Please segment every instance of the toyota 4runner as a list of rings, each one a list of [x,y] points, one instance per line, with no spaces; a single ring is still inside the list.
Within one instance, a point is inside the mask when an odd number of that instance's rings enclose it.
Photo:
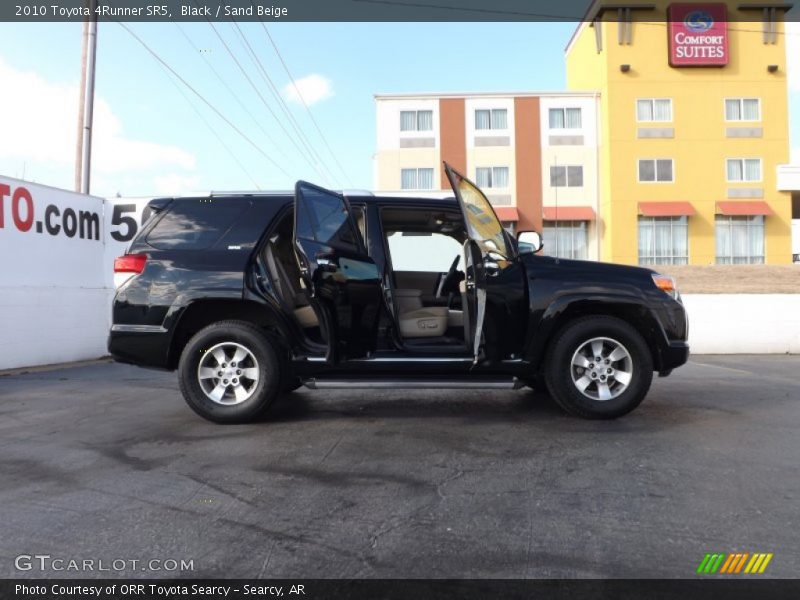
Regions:
[[[665,375],[688,360],[687,316],[672,279],[645,268],[538,256],[542,241],[536,232],[522,232],[516,240],[502,226],[486,196],[474,184],[445,164],[456,198],[442,200],[338,193],[301,181],[292,193],[219,194],[154,200],[149,205],[153,214],[124,255],[115,261],[116,294],[109,343],[110,354],[118,361],[178,371],[181,391],[192,410],[214,422],[248,422],[265,412],[277,396],[304,385],[309,388],[545,388],[564,411],[586,418],[615,418],[632,410],[646,397],[654,372]]]

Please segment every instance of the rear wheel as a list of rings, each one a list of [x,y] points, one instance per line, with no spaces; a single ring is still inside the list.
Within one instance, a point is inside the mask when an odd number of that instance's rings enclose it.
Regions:
[[[181,391],[188,405],[200,416],[217,423],[239,423],[253,421],[267,410],[281,390],[280,362],[271,342],[257,327],[245,321],[221,321],[203,329],[193,336],[184,349],[179,364],[179,379]]]
[[[619,318],[600,316],[592,316],[579,319],[569,324],[560,331],[554,340],[545,371],[547,387],[554,400],[567,412],[587,419],[611,419],[627,414],[639,405],[647,394],[652,380],[653,368],[652,358],[646,342],[634,327]]]

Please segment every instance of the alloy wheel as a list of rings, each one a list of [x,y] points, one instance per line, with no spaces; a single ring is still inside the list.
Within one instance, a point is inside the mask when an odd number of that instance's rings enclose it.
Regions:
[[[597,337],[589,340],[580,345],[573,355],[570,366],[571,377],[574,385],[585,397],[598,401],[606,401],[614,399],[623,393],[628,387],[631,381],[633,373],[633,361],[629,352],[622,343],[611,338],[605,337]]]
[[[248,400],[254,393],[259,381],[259,365],[253,353],[243,345],[233,342],[225,342],[214,345],[205,352],[198,366],[197,376],[201,388],[205,395],[215,403],[227,406],[236,405]]]

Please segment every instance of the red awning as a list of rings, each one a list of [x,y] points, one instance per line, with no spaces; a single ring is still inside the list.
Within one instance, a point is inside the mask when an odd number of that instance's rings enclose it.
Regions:
[[[502,207],[494,206],[493,208],[499,219],[506,222],[512,221],[517,222],[519,219],[518,211],[516,207]]]
[[[640,215],[650,217],[692,216],[697,213],[690,202],[682,201],[666,201],[664,202],[639,202],[638,206]]]
[[[544,220],[553,221],[591,221],[595,220],[595,213],[593,208],[589,206],[563,206],[559,207],[543,207],[543,216]]]
[[[760,215],[768,216],[775,214],[765,201],[718,201],[716,214],[732,216],[739,215],[753,216]]]

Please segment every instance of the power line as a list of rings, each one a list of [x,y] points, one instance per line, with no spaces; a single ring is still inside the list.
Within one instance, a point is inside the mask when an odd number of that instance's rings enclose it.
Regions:
[[[567,15],[551,13],[542,13],[495,9],[457,6],[398,0],[351,0],[355,2],[370,4],[380,4],[399,7],[444,10],[513,16],[538,17],[543,23],[549,20],[556,21],[573,22],[577,23],[588,22],[585,15]],[[761,30],[736,28],[730,26],[733,21],[728,21],[728,31],[763,33]],[[660,22],[633,20],[634,23],[667,27],[665,22]],[[780,35],[791,36],[800,36],[800,33],[788,32],[784,30],[776,33]],[[757,20],[742,22],[763,22]],[[793,22],[784,20],[783,23]],[[765,8],[770,7],[765,4]]]
[[[197,116],[206,126],[216,138],[221,146],[226,150],[233,160],[251,181],[257,190],[261,190],[261,188],[243,164],[218,133],[205,118],[196,106],[191,102],[186,94],[174,80],[173,78],[169,77],[169,73],[167,73],[169,80],[184,99],[189,106],[193,109]]]
[[[200,55],[204,62],[222,85],[230,94],[243,110],[253,121],[259,129],[263,132],[267,139],[271,139],[270,135],[261,123],[252,112],[247,107],[241,99],[240,96],[233,92],[230,85],[224,79],[213,65],[194,43],[177,21],[173,21],[174,26],[175,25],[192,48]]]
[[[347,181],[352,187],[352,181],[346,172],[332,148],[305,100],[277,45],[262,20],[260,23],[294,88],[313,124],[337,166]]]
[[[280,92],[267,72],[261,61],[244,33],[237,22],[232,19],[232,22],[238,32],[250,55],[266,82],[273,96],[287,117],[298,136],[298,138],[314,159],[327,171],[331,178],[333,178],[333,173],[319,154],[313,147],[297,122],[290,110],[281,96]]]
[[[212,21],[207,19],[209,25],[248,82],[254,90],[264,105],[272,116],[303,158],[316,170],[321,177],[325,177],[314,162],[304,153],[303,149],[299,146],[294,138],[288,131],[280,119],[266,100],[231,49],[214,25]]]
[[[218,109],[181,76],[153,50],[131,29],[125,23],[118,21],[117,23],[131,35],[156,60],[160,63],[168,70],[186,87],[252,146],[257,151],[282,173],[287,177],[291,179],[290,175],[271,157],[259,146]]]

